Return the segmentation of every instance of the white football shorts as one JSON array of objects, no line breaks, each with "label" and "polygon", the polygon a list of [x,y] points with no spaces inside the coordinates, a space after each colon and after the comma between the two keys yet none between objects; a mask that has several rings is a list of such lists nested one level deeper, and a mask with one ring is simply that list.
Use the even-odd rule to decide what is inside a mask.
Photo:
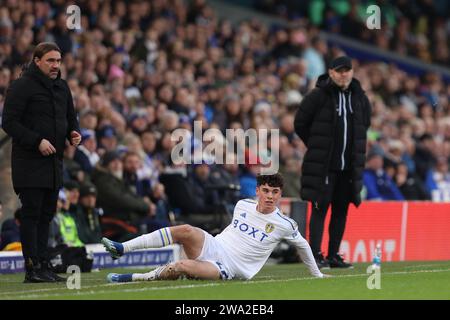
[{"label": "white football shorts", "polygon": [[202,250],[200,254],[196,259],[198,261],[206,261],[214,265],[219,271],[222,280],[229,280],[234,279],[235,275],[229,265],[227,257],[224,255],[224,251],[221,245],[212,235],[207,232],[203,230],[205,237],[203,246]]}]

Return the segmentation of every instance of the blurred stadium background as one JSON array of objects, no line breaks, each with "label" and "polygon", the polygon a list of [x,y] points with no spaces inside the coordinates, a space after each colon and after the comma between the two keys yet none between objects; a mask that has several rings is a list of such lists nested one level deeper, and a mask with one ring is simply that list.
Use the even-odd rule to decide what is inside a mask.
[{"label": "blurred stadium background", "polygon": [[[309,208],[299,197],[301,168],[305,147],[294,132],[293,119],[297,106],[333,58],[345,53],[354,59],[355,77],[360,80],[373,108],[367,149],[383,156],[382,170],[387,173],[380,196],[373,198],[364,188],[363,196],[366,200],[358,211],[351,208],[341,251],[350,262],[370,262],[376,243],[382,243],[384,261],[450,260],[450,37],[450,4],[444,0],[382,1],[308,0],[214,1],[197,0],[111,1],[46,1],[0,0],[0,115],[8,83],[19,76],[23,65],[30,60],[34,46],[41,41],[55,41],[63,51],[62,77],[68,81],[83,131],[83,145],[77,150],[68,145],[65,154],[65,187],[60,196],[56,227],[73,218],[79,242],[72,243],[63,236],[53,240],[52,245],[87,246],[97,253],[96,244],[102,234],[120,241],[162,226],[186,222],[217,232],[227,223],[233,204],[237,199],[254,196],[255,175],[261,167],[251,164],[252,146],[245,145],[246,163],[239,165],[173,165],[170,156],[174,144],[169,135],[177,128],[192,130],[194,121],[201,121],[202,129],[217,128],[225,135],[225,128],[280,129],[280,170],[287,178],[282,210],[296,219],[306,237]],[[12,189],[10,174],[11,141],[0,128],[0,221],[3,225],[0,248],[8,250],[1,257],[0,273],[10,273],[22,270],[17,232],[14,214],[20,205]],[[80,7],[81,29],[67,29],[66,8],[73,4]],[[370,14],[365,10],[372,4],[378,5],[381,13],[381,29],[369,30],[365,24]],[[276,262],[297,261],[281,247],[272,258]],[[121,180],[109,165],[118,160],[124,168]],[[94,267],[114,267],[111,261],[100,263],[100,254],[95,256]],[[100,224],[98,228],[82,222],[86,214]],[[96,197],[96,205],[81,203],[80,198]],[[159,264],[171,256],[151,257]],[[192,149],[203,143],[192,138]],[[120,266],[137,264],[124,261]]]}]

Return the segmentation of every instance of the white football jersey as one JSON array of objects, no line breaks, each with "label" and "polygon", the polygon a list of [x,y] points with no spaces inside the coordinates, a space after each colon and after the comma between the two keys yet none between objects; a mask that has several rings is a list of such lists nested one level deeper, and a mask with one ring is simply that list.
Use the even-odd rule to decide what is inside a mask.
[{"label": "white football jersey", "polygon": [[300,249],[300,253],[302,260],[307,266],[314,276],[321,277],[322,275],[315,262],[312,252],[308,243],[301,235],[295,221],[286,216],[277,208],[271,214],[264,214],[256,211],[257,201],[250,199],[239,200],[235,207],[233,217],[231,224],[215,237],[219,241],[225,252],[223,253],[226,257],[228,262],[233,269],[237,277],[245,279],[251,279],[263,266],[269,257],[273,250],[281,240],[285,239]]}]

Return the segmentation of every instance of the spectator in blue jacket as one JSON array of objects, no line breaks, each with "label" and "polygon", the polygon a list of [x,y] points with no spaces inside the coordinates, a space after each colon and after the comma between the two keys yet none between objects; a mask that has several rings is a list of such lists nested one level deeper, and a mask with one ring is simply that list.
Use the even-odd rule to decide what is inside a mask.
[{"label": "spectator in blue jacket", "polygon": [[240,186],[240,195],[241,199],[248,198],[252,198],[256,197],[256,190],[257,182],[256,178],[259,173],[261,168],[260,161],[259,157],[252,153],[247,150],[245,154],[245,166],[239,178]]},{"label": "spectator in blue jacket", "polygon": [[427,191],[431,194],[433,201],[448,201],[450,197],[450,176],[449,167],[447,158],[443,157],[438,158],[435,166],[427,172],[426,179],[425,183]]},{"label": "spectator in blue jacket", "polygon": [[376,150],[371,150],[367,157],[366,168],[363,173],[363,182],[365,187],[367,191],[367,200],[405,200],[402,194],[399,190],[395,183],[389,175],[384,171],[383,166],[383,162],[384,162],[382,154]]}]

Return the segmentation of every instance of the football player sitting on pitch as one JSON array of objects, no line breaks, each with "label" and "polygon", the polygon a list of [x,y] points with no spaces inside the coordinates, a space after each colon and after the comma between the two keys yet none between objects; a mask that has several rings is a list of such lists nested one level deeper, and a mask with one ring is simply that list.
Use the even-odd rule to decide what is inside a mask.
[{"label": "football player sitting on pitch", "polygon": [[113,258],[118,258],[128,252],[139,249],[163,247],[175,243],[181,244],[188,259],[178,261],[157,268],[147,273],[122,274],[110,273],[107,277],[108,281],[113,282],[147,281],[154,280],[173,280],[185,276],[189,278],[210,280],[247,279],[253,278],[263,266],[273,250],[281,240],[286,239],[298,248],[302,260],[308,268],[311,274],[316,277],[324,277],[317,266],[308,242],[302,237],[295,222],[281,213],[277,206],[283,187],[283,177],[278,173],[273,175],[258,175],[257,180],[257,201],[246,199],[238,201],[235,207],[232,222],[223,232],[214,237],[201,229],[188,225],[183,225],[164,228],[120,244],[103,237],[102,242]]}]

